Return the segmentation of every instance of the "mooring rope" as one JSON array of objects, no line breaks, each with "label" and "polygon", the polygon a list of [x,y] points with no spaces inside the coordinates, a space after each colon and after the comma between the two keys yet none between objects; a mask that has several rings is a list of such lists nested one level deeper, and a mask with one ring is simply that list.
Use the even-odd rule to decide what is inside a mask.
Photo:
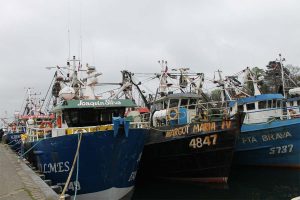
[{"label": "mooring rope", "polygon": [[[75,189],[74,198],[73,200],[76,200],[78,188],[78,183],[79,169],[79,163],[80,155],[78,154],[77,164],[76,175]],[[78,142],[79,140],[79,133],[78,135]]]},{"label": "mooring rope", "polygon": [[12,140],[12,141],[6,144],[6,145],[10,145],[12,143],[16,141],[14,140]]},{"label": "mooring rope", "polygon": [[23,156],[27,154],[29,152],[43,140],[45,139],[42,139],[40,140],[30,148],[24,153],[19,156],[19,158],[23,158]]},{"label": "mooring rope", "polygon": [[62,192],[59,198],[60,200],[64,200],[65,199],[65,195],[64,197],[67,188],[69,184],[71,178],[75,165],[76,162],[79,154],[79,151],[82,138],[82,132],[80,132],[80,136],[78,142],[76,153],[73,161],[72,167],[70,171],[66,182]]}]

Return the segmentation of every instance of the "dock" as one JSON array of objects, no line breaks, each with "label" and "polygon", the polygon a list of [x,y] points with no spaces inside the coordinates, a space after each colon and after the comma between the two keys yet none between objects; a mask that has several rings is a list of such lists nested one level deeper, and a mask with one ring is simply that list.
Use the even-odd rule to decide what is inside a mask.
[{"label": "dock", "polygon": [[23,160],[19,159],[15,152],[14,152],[6,145],[1,143],[0,146],[0,200],[51,200],[55,200],[59,199],[59,196],[34,172],[31,168],[27,166]]}]

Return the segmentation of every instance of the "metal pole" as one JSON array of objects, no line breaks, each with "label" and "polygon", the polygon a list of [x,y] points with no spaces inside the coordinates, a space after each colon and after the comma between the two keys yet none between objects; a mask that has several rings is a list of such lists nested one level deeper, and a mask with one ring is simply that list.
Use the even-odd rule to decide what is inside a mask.
[{"label": "metal pole", "polygon": [[282,82],[283,90],[283,94],[284,98],[286,98],[285,89],[284,73],[282,62],[281,54],[279,54],[280,61],[281,73]]}]

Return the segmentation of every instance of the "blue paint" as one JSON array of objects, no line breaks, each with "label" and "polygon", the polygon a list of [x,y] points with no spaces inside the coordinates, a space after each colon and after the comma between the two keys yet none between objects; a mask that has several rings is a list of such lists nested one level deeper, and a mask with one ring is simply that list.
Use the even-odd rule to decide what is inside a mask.
[{"label": "blue paint", "polygon": [[[87,133],[83,133],[79,154],[80,155],[79,172],[78,180],[81,188],[76,195],[91,193],[105,190],[114,187],[121,188],[134,186],[135,178],[131,178],[134,172],[136,172],[138,168],[138,164],[144,145],[145,135],[148,130],[146,129],[130,129],[127,137],[120,130],[115,136],[114,134],[115,130],[102,131]],[[72,165],[76,151],[78,140],[78,134],[49,138],[42,141],[34,148],[37,158],[37,163],[40,169],[45,172],[46,178],[52,180],[53,184],[65,183]],[[50,171],[49,163],[59,163],[56,167],[57,172],[55,174],[53,166]],[[71,181],[76,181],[76,168],[75,166],[72,176]],[[75,191],[70,190],[66,192],[72,196]],[[119,120],[115,122],[118,124]]]},{"label": "blue paint", "polygon": [[119,131],[120,125],[123,125],[124,129],[124,130],[126,137],[128,137],[130,125],[130,121],[125,120],[124,118],[118,117],[113,117],[113,122],[114,136],[116,136],[117,135]]},{"label": "blue paint", "polygon": [[[269,122],[250,124],[243,124],[241,128],[241,133],[237,142],[234,160],[234,164],[246,165],[269,166],[277,166],[300,167],[300,118],[288,119],[282,119],[276,118]],[[263,94],[239,99],[237,99],[238,105],[243,105],[243,104],[276,99],[284,101],[284,97],[280,94]],[[259,112],[263,113],[265,111],[275,109],[273,108],[266,109],[254,110],[253,112]]]},{"label": "blue paint", "polygon": [[179,108],[179,115],[178,124],[180,125],[187,124],[187,109],[185,108]]},{"label": "blue paint", "polygon": [[[234,159],[234,164],[246,165],[269,166],[277,166],[300,167],[300,121],[299,117],[294,119],[278,120],[267,123],[255,124],[244,124],[241,129],[242,131],[239,137],[236,148]],[[275,153],[271,150],[275,148]]]},{"label": "blue paint", "polygon": [[21,145],[21,134],[25,133],[23,132],[7,132],[4,136],[3,134],[3,139],[6,143],[10,145],[12,149],[16,151],[20,149]]},{"label": "blue paint", "polygon": [[260,101],[273,100],[273,99],[280,100],[285,98],[280,94],[260,94],[262,95],[258,95],[242,98],[241,98],[237,100],[239,106],[240,105],[248,103],[256,102]]}]

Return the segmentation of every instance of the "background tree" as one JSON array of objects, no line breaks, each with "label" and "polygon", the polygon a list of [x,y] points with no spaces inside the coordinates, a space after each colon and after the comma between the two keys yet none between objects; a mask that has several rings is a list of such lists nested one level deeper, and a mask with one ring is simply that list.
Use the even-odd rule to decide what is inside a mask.
[{"label": "background tree", "polygon": [[268,90],[269,86],[267,84],[265,80],[266,72],[264,69],[257,67],[255,67],[251,69],[251,71],[258,82],[257,81],[258,85],[259,89],[260,89],[261,93],[268,93]]},{"label": "background tree", "polygon": [[266,68],[265,80],[264,78],[266,84],[268,87],[268,93],[275,93],[279,92],[281,86],[281,91],[282,89],[281,72],[280,62],[274,61],[270,61],[268,65],[266,66],[267,70]]},{"label": "background tree", "polygon": [[289,74],[289,79],[291,79],[290,81],[294,82],[291,84],[294,84],[294,86],[299,86],[300,84],[300,68],[299,66],[295,66],[291,64],[289,64],[284,67],[287,68],[287,71],[288,69],[290,73]]},{"label": "background tree", "polygon": [[262,93],[266,92],[261,90],[266,90],[264,89],[268,87],[264,85],[264,81],[263,80],[265,75],[265,71],[262,69],[258,67],[252,67],[254,68],[250,69],[251,75],[249,73],[247,77],[244,77],[245,80],[243,81],[247,81],[244,84],[244,89],[243,91],[250,95],[254,95],[254,89],[253,80],[251,76],[252,75],[254,79],[255,81],[256,79],[259,88]]},{"label": "background tree", "polygon": [[221,89],[215,89],[211,91],[210,95],[212,100],[215,101],[221,101]]}]

